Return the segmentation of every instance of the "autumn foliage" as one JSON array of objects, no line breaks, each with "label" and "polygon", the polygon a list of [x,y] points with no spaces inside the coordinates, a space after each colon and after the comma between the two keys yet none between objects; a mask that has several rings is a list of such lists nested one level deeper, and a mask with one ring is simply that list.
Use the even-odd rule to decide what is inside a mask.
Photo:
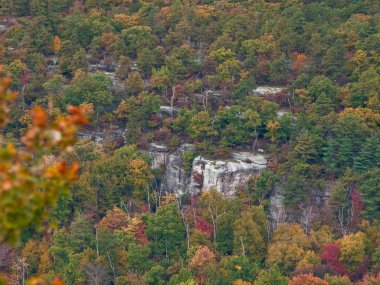
[{"label": "autumn foliage", "polygon": [[199,280],[198,280],[202,285],[205,281],[204,278],[204,274],[206,267],[213,264],[217,261],[215,259],[215,255],[207,246],[203,246],[198,248],[195,254],[191,259],[189,263],[189,267],[199,273]]},{"label": "autumn foliage", "polygon": [[[9,112],[10,112],[9,108],[12,102],[16,99],[17,95],[17,93],[10,90],[11,80],[10,78],[0,78],[0,127],[3,127],[8,123],[9,119]],[[0,67],[0,73],[1,71],[1,65]]]},{"label": "autumn foliage", "polygon": [[320,256],[322,261],[331,266],[335,272],[335,273],[343,275],[346,271],[339,259],[340,257],[340,250],[339,245],[335,244],[328,244],[324,245],[324,247],[323,251]]},{"label": "autumn foliage", "polygon": [[321,279],[310,274],[305,274],[294,277],[288,284],[289,285],[329,285],[329,283],[328,282]]},{"label": "autumn foliage", "polygon": [[[377,0],[200,0],[0,0],[0,277],[11,285],[64,285],[165,285],[380,285],[380,30],[380,7]],[[92,124],[81,130],[89,117]]]},{"label": "autumn foliage", "polygon": [[210,238],[212,236],[213,232],[212,226],[206,222],[207,221],[203,218],[201,218],[197,221],[196,228],[196,229],[202,232],[207,234]]},{"label": "autumn foliage", "polygon": [[[39,224],[44,220],[49,209],[55,205],[59,195],[68,191],[69,183],[77,178],[78,166],[75,162],[71,166],[57,158],[54,162],[47,164],[44,158],[48,155],[67,152],[75,141],[78,128],[88,122],[79,108],[70,106],[68,110],[69,114],[55,118],[49,118],[48,114],[40,107],[36,105],[31,112],[32,124],[21,139],[23,144],[21,148],[17,148],[13,143],[4,144],[3,139],[0,134],[0,207],[1,211],[0,222],[0,241],[16,241],[20,234],[21,230],[35,223]],[[8,121],[10,103],[15,99],[16,93],[10,91],[10,79],[0,79],[0,121],[3,127]]]},{"label": "autumn foliage", "polygon": [[294,61],[292,66],[295,71],[298,72],[305,64],[306,59],[307,59],[305,55],[304,54],[296,53],[294,55]]}]

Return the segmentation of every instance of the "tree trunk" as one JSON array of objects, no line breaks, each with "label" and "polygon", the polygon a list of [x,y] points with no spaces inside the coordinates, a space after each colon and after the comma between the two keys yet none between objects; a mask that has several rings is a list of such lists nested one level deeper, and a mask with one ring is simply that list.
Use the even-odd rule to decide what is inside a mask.
[{"label": "tree trunk", "polygon": [[240,239],[242,248],[242,253],[245,258],[245,249],[242,237],[240,235]]},{"label": "tree trunk", "polygon": [[99,254],[98,239],[98,232],[97,225],[95,225],[95,230],[96,244],[96,248],[97,256],[99,259]]}]

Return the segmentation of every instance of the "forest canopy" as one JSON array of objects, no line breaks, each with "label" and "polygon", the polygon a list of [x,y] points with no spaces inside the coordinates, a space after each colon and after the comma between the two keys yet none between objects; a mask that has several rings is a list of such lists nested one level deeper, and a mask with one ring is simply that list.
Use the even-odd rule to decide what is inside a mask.
[{"label": "forest canopy", "polygon": [[361,285],[380,284],[380,2],[373,0],[243,0],[165,0],[0,0],[0,279],[7,284],[74,284],[267,285],[282,284]]}]

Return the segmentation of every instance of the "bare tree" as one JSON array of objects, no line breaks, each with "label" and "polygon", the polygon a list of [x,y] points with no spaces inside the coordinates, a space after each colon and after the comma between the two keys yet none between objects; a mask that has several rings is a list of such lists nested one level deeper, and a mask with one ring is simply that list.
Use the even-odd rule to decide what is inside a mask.
[{"label": "bare tree", "polygon": [[98,285],[102,285],[107,283],[106,272],[105,268],[102,264],[98,263],[94,264],[92,263],[88,263],[82,266],[82,268],[88,277],[88,282],[89,284]]},{"label": "bare tree", "polygon": [[342,235],[345,236],[349,231],[349,227],[353,218],[354,214],[354,208],[351,201],[350,200],[352,196],[352,193],[354,189],[353,185],[350,185],[348,189],[347,202],[348,206],[349,205],[348,209],[345,209],[344,206],[340,207],[338,211],[338,221],[340,230]]},{"label": "bare tree", "polygon": [[227,206],[226,201],[223,197],[223,196],[219,191],[215,189],[211,189],[210,191],[204,194],[204,195],[201,199],[201,203],[203,206],[202,208],[205,210],[206,214],[211,220],[213,228],[213,239],[214,245],[216,248],[217,232],[218,222],[221,217],[225,214],[226,206]]},{"label": "bare tree", "polygon": [[210,89],[207,89],[209,90],[206,90],[202,93],[203,95],[202,101],[203,105],[204,111],[207,111],[208,107],[208,102],[209,94],[214,90]]},{"label": "bare tree", "polygon": [[28,277],[28,269],[29,265],[26,260],[26,257],[21,257],[23,258],[18,258],[14,261],[13,266],[13,268],[16,272],[16,277],[18,284],[23,285],[25,285]]},{"label": "bare tree", "polygon": [[300,210],[301,208],[302,213],[300,217],[299,221],[301,225],[304,229],[307,235],[308,234],[309,234],[313,220],[313,206],[309,206],[311,205],[307,206],[299,206]]},{"label": "bare tree", "polygon": [[343,208],[340,208],[338,212],[338,219],[340,231],[343,236],[345,236],[348,232],[349,219],[350,213],[349,215],[349,210],[346,211],[346,215]]}]

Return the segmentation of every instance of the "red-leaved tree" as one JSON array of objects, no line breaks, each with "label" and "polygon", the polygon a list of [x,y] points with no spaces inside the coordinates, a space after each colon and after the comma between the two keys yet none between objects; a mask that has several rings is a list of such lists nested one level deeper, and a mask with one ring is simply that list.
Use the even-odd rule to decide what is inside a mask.
[{"label": "red-leaved tree", "polygon": [[334,270],[336,274],[343,275],[347,272],[343,265],[342,264],[339,259],[340,255],[340,250],[339,245],[335,244],[325,244],[324,247],[323,251],[320,256],[321,260],[325,263],[331,266],[333,270]]},{"label": "red-leaved tree", "polygon": [[201,217],[198,221],[196,225],[196,229],[202,232],[207,234],[209,238],[210,237],[211,237],[213,233],[213,229],[211,225],[206,222],[205,218]]},{"label": "red-leaved tree", "polygon": [[362,212],[364,205],[362,200],[360,191],[356,188],[354,188],[351,194],[351,198],[352,216],[350,222],[350,227],[355,227],[360,223],[361,219]]}]

